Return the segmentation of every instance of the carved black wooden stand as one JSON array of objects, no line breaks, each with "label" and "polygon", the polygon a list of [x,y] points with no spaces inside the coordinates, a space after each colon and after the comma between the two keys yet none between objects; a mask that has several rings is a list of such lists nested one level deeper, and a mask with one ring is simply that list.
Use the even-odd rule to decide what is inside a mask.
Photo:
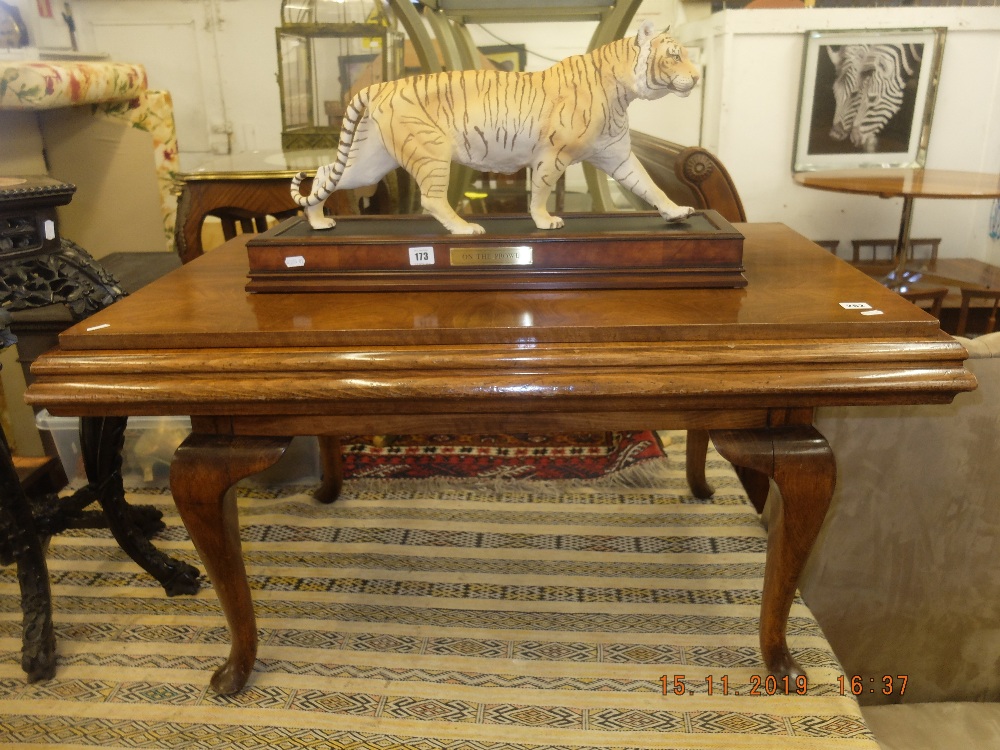
[{"label": "carved black wooden stand", "polygon": [[[168,596],[197,593],[199,571],[191,565],[167,557],[149,542],[148,537],[163,528],[160,512],[151,506],[133,506],[126,503],[121,472],[121,453],[127,421],[126,417],[86,417],[81,419],[81,446],[88,484],[66,499],[51,495],[29,499],[20,485],[5,435],[0,443],[0,564],[16,562],[24,615],[22,665],[30,681],[51,678],[55,670],[55,644],[51,615],[51,598],[42,540],[68,528],[107,526],[128,555],[162,584]],[[54,207],[68,203],[76,187],[44,177],[0,179],[0,348],[15,342],[8,329],[11,311],[65,303],[74,320],[80,320],[126,295],[115,279],[83,249],[58,235]],[[96,499],[104,512],[86,510]]]}]

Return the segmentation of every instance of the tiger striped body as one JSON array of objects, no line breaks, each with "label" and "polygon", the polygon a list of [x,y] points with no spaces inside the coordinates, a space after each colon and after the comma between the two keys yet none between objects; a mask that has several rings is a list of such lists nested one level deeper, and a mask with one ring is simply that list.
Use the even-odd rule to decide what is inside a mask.
[{"label": "tiger striped body", "polygon": [[654,184],[631,151],[627,110],[634,98],[655,99],[672,92],[685,97],[699,78],[682,47],[665,34],[654,36],[648,21],[636,36],[618,40],[585,55],[573,56],[541,72],[459,71],[417,76],[373,85],[361,91],[350,103],[343,123],[337,161],[318,169],[311,194],[303,197],[297,189],[305,173],[293,178],[292,196],[315,229],[332,228],[334,221],[322,213],[322,204],[334,190],[371,185],[397,166],[405,168],[419,185],[422,206],[453,234],[483,233],[482,227],[463,220],[446,201],[452,160],[480,171],[511,173],[528,166],[531,171],[530,213],[537,227],[549,230],[563,225],[562,220],[547,213],[546,202],[561,175],[572,164],[587,160],[657,208],[667,221],[682,220],[694,210],[676,205]]}]

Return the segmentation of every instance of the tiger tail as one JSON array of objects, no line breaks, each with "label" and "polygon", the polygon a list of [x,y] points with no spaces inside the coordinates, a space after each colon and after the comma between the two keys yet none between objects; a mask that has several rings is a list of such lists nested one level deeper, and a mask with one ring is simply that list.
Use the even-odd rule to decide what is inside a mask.
[{"label": "tiger tail", "polygon": [[357,126],[370,101],[369,89],[365,88],[353,97],[343,119],[336,163],[318,168],[311,192],[303,197],[298,188],[300,184],[307,176],[306,172],[300,172],[293,177],[291,185],[291,197],[296,204],[303,208],[313,207],[323,203],[336,189],[347,163]]}]

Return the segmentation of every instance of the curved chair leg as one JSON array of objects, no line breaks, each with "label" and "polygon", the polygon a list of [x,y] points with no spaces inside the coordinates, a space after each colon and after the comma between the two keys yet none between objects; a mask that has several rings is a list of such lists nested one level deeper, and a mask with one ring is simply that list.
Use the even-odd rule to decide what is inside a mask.
[{"label": "curved chair leg", "polygon": [[318,436],[322,473],[322,484],[314,493],[314,499],[323,503],[332,503],[339,497],[343,483],[343,472],[342,447],[339,438],[335,436]]},{"label": "curved chair leg", "polygon": [[715,490],[707,482],[705,474],[709,436],[708,430],[692,429],[687,431],[685,465],[687,482],[690,490],[695,497],[701,499],[707,499],[712,497]]},{"label": "curved chair leg", "polygon": [[256,623],[250,589],[242,554],[238,516],[234,486],[241,479],[264,470],[275,463],[284,453],[291,439],[286,438],[264,438],[193,434],[178,447],[170,472],[170,486],[179,512],[213,584],[224,612],[232,640],[230,653],[225,663],[212,675],[211,686],[220,694],[227,695],[240,691],[252,672],[257,650]]},{"label": "curved chair leg", "polygon": [[160,512],[150,507],[132,506],[126,501],[121,473],[121,453],[127,421],[126,417],[85,417],[81,419],[81,450],[89,483],[95,488],[109,527],[117,542],[130,557],[160,583],[168,596],[195,594],[199,588],[199,570],[193,566],[170,558],[151,544],[147,535],[163,527]]},{"label": "curved chair leg", "polygon": [[812,425],[792,425],[782,427],[746,430],[720,430],[711,432],[711,437],[720,454],[735,465],[774,479],[782,495],[781,511],[773,521],[769,532],[760,624],[760,642],[764,661],[770,672],[778,676],[794,677],[805,673],[789,653],[786,638],[787,621],[799,577],[821,527],[831,500],[836,480],[835,456],[825,438]]},{"label": "curved chair leg", "polygon": [[16,563],[22,610],[22,652],[21,665],[30,683],[54,677],[56,667],[55,640],[52,619],[50,584],[43,546],[35,525],[28,500],[18,478],[5,435],[0,430],[0,560],[3,564]]}]

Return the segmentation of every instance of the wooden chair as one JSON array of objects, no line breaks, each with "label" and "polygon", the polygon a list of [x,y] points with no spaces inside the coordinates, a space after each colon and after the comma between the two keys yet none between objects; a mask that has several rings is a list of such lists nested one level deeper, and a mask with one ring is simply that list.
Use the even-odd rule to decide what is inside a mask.
[{"label": "wooden chair", "polygon": [[940,321],[943,303],[948,291],[947,287],[938,287],[929,289],[910,290],[903,292],[899,292],[901,296],[927,311]]},{"label": "wooden chair", "polygon": [[[880,260],[879,253],[885,251],[887,256],[882,260],[891,260],[896,246],[896,239],[856,239],[851,241],[853,250],[852,263],[867,262],[875,262]],[[927,248],[929,252],[929,259],[933,261],[937,259],[939,246],[941,238],[912,238],[909,243],[907,256],[910,260],[916,257],[915,253],[918,248]],[[871,257],[862,262],[861,256],[864,251],[870,251]]]},{"label": "wooden chair", "polygon": [[839,247],[839,240],[813,240],[814,243],[826,249],[833,254],[836,255]]},{"label": "wooden chair", "polygon": [[958,323],[956,329],[956,335],[965,336],[968,325],[971,302],[976,299],[992,300],[992,305],[984,330],[979,333],[990,333],[995,330],[998,310],[1000,306],[1000,289],[977,289],[961,288],[962,299]]}]

